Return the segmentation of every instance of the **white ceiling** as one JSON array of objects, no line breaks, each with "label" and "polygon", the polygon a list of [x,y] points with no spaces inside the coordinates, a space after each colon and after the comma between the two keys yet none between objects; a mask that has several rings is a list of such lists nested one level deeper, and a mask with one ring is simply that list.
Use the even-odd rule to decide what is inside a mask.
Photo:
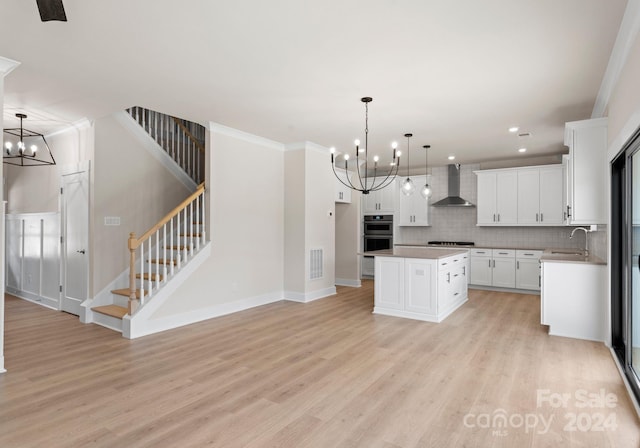
[{"label": "white ceiling", "polygon": [[627,0],[268,0],[207,1],[203,0],[64,0],[68,22],[40,22],[35,1],[1,0],[0,29],[0,55],[22,62],[5,80],[5,127],[15,126],[14,114],[19,111],[30,115],[24,126],[46,134],[83,118],[96,119],[135,104],[202,123],[213,121],[285,143],[307,141],[351,151],[354,138],[364,139],[364,108],[359,98],[370,95],[370,150],[383,152],[394,139],[405,149],[404,133],[412,131],[412,165],[425,163],[421,145],[431,144],[430,164],[445,165],[450,153],[461,163],[521,157],[515,150],[524,143],[506,129],[514,124],[533,135],[525,143],[528,157],[562,152],[564,122],[589,118],[606,68]]}]

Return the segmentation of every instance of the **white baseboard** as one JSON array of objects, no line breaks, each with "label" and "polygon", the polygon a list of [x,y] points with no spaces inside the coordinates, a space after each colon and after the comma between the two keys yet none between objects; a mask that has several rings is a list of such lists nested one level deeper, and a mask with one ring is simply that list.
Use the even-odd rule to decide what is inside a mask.
[{"label": "white baseboard", "polygon": [[35,303],[54,310],[59,310],[59,300],[46,297],[42,296],[26,291],[19,290],[9,286],[5,286],[5,292],[22,299]]},{"label": "white baseboard", "polygon": [[336,294],[336,290],[335,286],[306,293],[302,293],[291,291],[284,291],[284,299],[290,301],[302,303],[306,303],[323,298]]},{"label": "white baseboard", "polygon": [[4,367],[4,355],[0,356],[0,373],[6,373],[6,369]]},{"label": "white baseboard", "polygon": [[489,291],[502,292],[508,292],[522,294],[537,295],[541,294],[540,290],[529,290],[510,288],[493,287],[489,286],[477,285],[469,284],[467,289],[473,289]]},{"label": "white baseboard", "polygon": [[361,281],[360,279],[351,279],[335,278],[335,285],[337,286],[356,287],[360,287],[362,286]]},{"label": "white baseboard", "polygon": [[214,318],[242,311],[259,306],[265,305],[283,300],[282,293],[280,291],[253,297],[227,303],[213,305],[179,314],[155,319],[148,319],[143,322],[134,322],[133,332],[130,327],[127,332],[126,328],[128,324],[127,315],[123,321],[123,335],[128,338],[132,339],[176,328]]}]

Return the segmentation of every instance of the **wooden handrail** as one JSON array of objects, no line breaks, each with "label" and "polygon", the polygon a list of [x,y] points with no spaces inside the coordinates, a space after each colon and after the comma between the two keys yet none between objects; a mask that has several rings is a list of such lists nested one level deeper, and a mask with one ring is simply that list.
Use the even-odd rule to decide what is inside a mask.
[{"label": "wooden handrail", "polygon": [[172,116],[173,121],[177,124],[180,128],[192,141],[198,149],[202,153],[206,152],[204,147],[198,140],[188,129],[182,122],[182,120]]},{"label": "wooden handrail", "polygon": [[181,212],[184,207],[185,207],[201,194],[205,187],[204,182],[197,186],[196,191],[183,201],[170,212],[166,215],[152,227],[148,230],[139,238],[135,238],[135,234],[131,234],[128,243],[129,250],[132,251],[138,248],[140,244],[146,240],[166,223]]}]

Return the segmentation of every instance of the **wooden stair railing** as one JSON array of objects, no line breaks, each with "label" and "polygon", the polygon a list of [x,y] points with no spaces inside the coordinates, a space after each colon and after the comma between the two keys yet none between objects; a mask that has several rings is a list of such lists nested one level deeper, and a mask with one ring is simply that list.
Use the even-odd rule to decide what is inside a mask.
[{"label": "wooden stair railing", "polygon": [[205,147],[204,143],[205,135],[205,128],[198,124],[165,114],[140,107],[134,106],[126,110],[138,123],[166,152],[197,185],[204,180],[205,172]]},{"label": "wooden stair railing", "polygon": [[[161,285],[169,280],[177,270],[195,254],[205,242],[205,203],[204,199],[205,187],[202,182],[191,195],[160,220],[140,237],[136,238],[135,233],[130,233],[128,244],[130,255],[129,285],[128,294],[128,314],[133,315],[138,308],[144,304],[146,300],[151,298]],[[136,261],[139,257],[140,272],[136,272]],[[136,288],[136,277],[140,280],[140,288]]]}]

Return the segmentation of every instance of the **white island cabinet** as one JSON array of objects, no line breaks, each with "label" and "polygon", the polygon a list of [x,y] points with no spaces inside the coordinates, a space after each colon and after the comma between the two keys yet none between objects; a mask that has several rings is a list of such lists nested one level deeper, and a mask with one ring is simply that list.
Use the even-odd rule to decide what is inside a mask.
[{"label": "white island cabinet", "polygon": [[467,301],[467,277],[468,273],[467,260],[467,250],[454,249],[397,247],[393,249],[366,253],[375,257],[375,274],[374,313],[434,322],[440,322]]}]

